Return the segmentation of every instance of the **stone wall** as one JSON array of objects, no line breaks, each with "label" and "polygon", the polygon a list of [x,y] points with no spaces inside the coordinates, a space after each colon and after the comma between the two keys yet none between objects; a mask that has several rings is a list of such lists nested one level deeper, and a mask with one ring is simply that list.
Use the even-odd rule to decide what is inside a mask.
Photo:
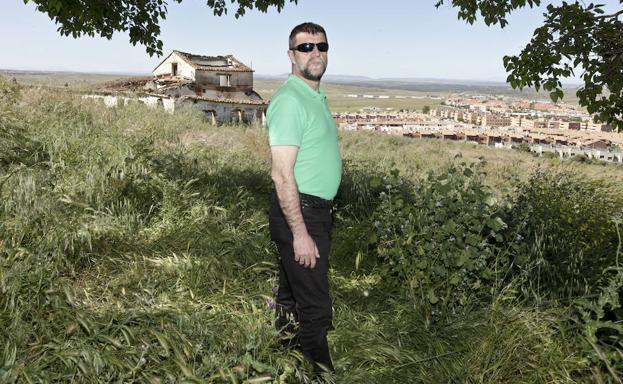
[{"label": "stone wall", "polygon": [[228,103],[221,103],[199,100],[192,100],[186,99],[176,104],[176,108],[190,108],[199,110],[204,112],[206,118],[209,122],[213,120],[217,123],[241,122],[253,124],[264,124],[266,106],[260,105],[256,105]]},{"label": "stone wall", "polygon": [[240,72],[228,71],[225,69],[222,71],[209,71],[198,69],[195,74],[195,81],[201,88],[215,89],[216,87],[220,87],[220,79],[219,75],[226,74],[230,75],[230,88],[238,90],[253,90],[253,72]]},{"label": "stone wall", "polygon": [[82,99],[91,99],[102,100],[106,106],[111,107],[122,106],[134,102],[138,102],[143,103],[151,107],[163,107],[165,111],[172,113],[178,109],[189,108],[199,110],[203,112],[206,120],[212,123],[223,123],[238,122],[252,124],[259,124],[264,125],[265,119],[266,105],[257,105],[241,103],[220,103],[202,100],[190,99],[179,100],[174,98],[153,96],[130,97],[119,95],[83,95]]}]

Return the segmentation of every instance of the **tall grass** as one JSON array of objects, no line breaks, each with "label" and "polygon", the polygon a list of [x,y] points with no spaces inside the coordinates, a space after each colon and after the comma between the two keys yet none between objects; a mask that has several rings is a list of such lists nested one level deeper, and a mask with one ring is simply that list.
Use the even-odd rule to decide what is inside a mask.
[{"label": "tall grass", "polygon": [[[271,186],[267,141],[264,131],[243,126],[212,127],[191,111],[172,115],[138,105],[112,109],[65,94],[0,85],[0,201],[0,382],[166,382],[289,383],[312,382],[298,352],[283,349],[272,324],[271,290],[276,280],[276,253],[268,237],[266,211]],[[393,163],[415,184],[427,170],[441,171],[448,164],[484,155],[489,158],[486,181],[495,188],[512,190],[505,163],[509,156],[524,167],[537,161],[525,154],[501,154],[469,147],[423,142],[344,132],[342,143],[347,166],[337,206],[330,282],[335,302],[335,329],[329,336],[337,372],[335,380],[342,383],[465,382],[493,383],[617,381],[607,369],[592,369],[596,361],[584,358],[591,348],[571,304],[552,301],[552,305],[537,304],[520,294],[520,280],[513,280],[493,296],[467,303],[460,316],[429,324],[428,315],[387,273],[369,240],[373,225],[370,214],[378,206],[380,189],[369,182],[386,174]],[[529,176],[522,170],[512,170],[523,181]],[[463,158],[455,158],[447,153],[462,152]]]}]

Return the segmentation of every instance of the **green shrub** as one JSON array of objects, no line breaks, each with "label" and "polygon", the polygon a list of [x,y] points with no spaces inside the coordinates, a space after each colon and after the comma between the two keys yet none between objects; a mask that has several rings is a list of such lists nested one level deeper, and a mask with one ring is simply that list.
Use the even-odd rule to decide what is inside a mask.
[{"label": "green shrub", "polygon": [[395,171],[382,182],[385,186],[385,191],[381,193],[379,206],[374,215],[376,234],[372,240],[377,246],[378,255],[387,266],[392,275],[399,279],[399,283],[411,290],[413,297],[431,305],[433,314],[453,312],[484,293],[490,293],[503,266],[497,264],[497,243],[502,241],[502,232],[506,226],[503,220],[500,206],[490,190],[484,185],[480,165],[469,165],[462,163],[437,174],[430,173],[410,190]]},{"label": "green shrub", "polygon": [[591,180],[566,170],[547,170],[539,169],[525,182],[520,185],[508,220],[510,228],[508,241],[514,249],[513,265],[526,273],[527,283],[523,288],[539,294],[559,296],[572,296],[581,295],[596,287],[604,269],[614,265],[614,256],[618,241],[616,230],[613,220],[623,215],[623,197],[620,188],[604,180]]},{"label": "green shrub", "polygon": [[623,377],[623,268],[616,268],[615,274],[609,278],[606,285],[599,289],[599,293],[596,299],[583,299],[576,301],[575,306],[579,315],[576,320],[580,328],[583,339],[588,345],[587,350],[589,351],[586,356],[589,361],[595,377],[609,377],[620,383]]},{"label": "green shrub", "polygon": [[[23,165],[31,165],[46,159],[42,149],[41,143],[35,139],[27,135],[24,121],[26,117],[17,111],[15,107],[20,97],[20,90],[18,86],[5,82],[0,76],[0,171],[7,170],[7,177],[14,173],[16,167]],[[0,177],[0,187],[4,181]]]},{"label": "green shrub", "polygon": [[590,164],[594,163],[594,161],[593,160],[589,158],[587,154],[575,154],[569,159],[574,162]]},{"label": "green shrub", "polygon": [[548,159],[556,160],[560,159],[560,156],[555,152],[544,151],[543,153],[542,151],[542,157]]},{"label": "green shrub", "polygon": [[5,108],[13,106],[17,103],[20,98],[19,86],[17,84],[13,84],[6,81],[4,77],[0,76],[0,106]]},{"label": "green shrub", "polygon": [[520,144],[516,146],[513,146],[513,149],[518,150],[516,151],[527,153],[531,153],[531,150],[529,144],[523,143]]}]

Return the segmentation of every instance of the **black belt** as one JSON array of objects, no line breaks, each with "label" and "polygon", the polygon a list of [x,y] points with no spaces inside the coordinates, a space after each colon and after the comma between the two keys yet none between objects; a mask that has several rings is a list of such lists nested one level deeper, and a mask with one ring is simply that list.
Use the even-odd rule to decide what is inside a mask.
[{"label": "black belt", "polygon": [[303,193],[299,193],[300,203],[302,207],[315,208],[330,209],[333,205],[333,201],[324,199],[319,197]]}]

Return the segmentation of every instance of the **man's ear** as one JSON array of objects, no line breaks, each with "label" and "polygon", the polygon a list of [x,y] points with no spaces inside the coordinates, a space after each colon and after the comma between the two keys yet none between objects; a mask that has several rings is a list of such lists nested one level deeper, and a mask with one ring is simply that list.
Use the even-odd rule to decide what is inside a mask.
[{"label": "man's ear", "polygon": [[293,50],[289,50],[287,51],[288,57],[289,57],[292,64],[296,64],[295,63],[294,53]]}]

